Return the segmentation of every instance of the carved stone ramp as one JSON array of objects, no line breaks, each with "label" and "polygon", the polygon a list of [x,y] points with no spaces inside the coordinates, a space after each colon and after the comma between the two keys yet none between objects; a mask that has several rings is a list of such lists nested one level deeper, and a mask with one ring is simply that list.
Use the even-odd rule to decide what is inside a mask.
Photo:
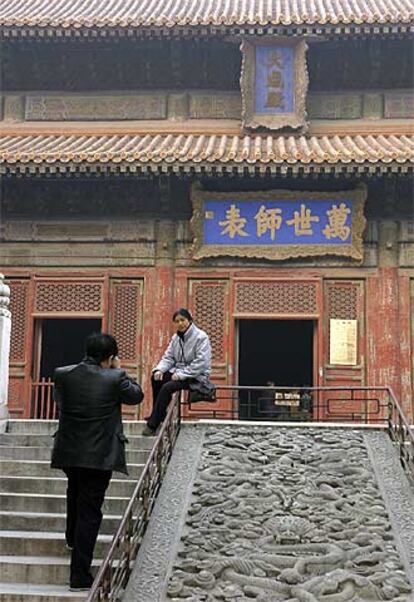
[{"label": "carved stone ramp", "polygon": [[257,424],[243,422],[227,424],[183,424],[182,428],[129,583],[122,602],[252,602],[355,602],[388,600],[398,602],[414,601],[414,494],[399,464],[395,450],[385,431],[370,428]]},{"label": "carved stone ramp", "polygon": [[[70,555],[64,542],[66,479],[62,471],[50,469],[51,436],[57,429],[57,421],[17,420],[8,422],[8,432],[0,434],[0,602],[77,602],[85,599],[85,593],[70,593],[68,584]],[[127,422],[124,427],[129,440],[127,455],[130,477],[116,473],[111,481],[104,504],[104,518],[95,549],[94,568],[98,566],[115,531],[153,443],[153,439],[141,436],[142,422]]]}]

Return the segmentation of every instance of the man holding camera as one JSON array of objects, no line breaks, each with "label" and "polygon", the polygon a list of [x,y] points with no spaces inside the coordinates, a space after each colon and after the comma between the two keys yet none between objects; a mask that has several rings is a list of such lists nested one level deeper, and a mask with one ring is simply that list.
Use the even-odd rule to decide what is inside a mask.
[{"label": "man holding camera", "polygon": [[68,479],[66,498],[67,507],[66,518],[66,545],[71,550],[70,591],[87,591],[94,581],[90,571],[94,548],[102,519],[101,509],[113,470],[127,474],[125,455],[125,437],[123,431],[121,408],[122,403],[133,405],[140,403],[144,397],[141,387],[121,370],[117,343],[113,336],[103,333],[95,333],[86,338],[86,356],[80,364],[57,368],[54,375],[55,398],[59,411],[59,424],[53,447],[51,467],[63,469]]}]

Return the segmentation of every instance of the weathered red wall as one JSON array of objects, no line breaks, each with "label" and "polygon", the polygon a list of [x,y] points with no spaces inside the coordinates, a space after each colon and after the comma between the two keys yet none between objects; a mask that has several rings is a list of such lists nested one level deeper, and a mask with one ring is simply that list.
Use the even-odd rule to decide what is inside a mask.
[{"label": "weathered red wall", "polygon": [[[209,332],[213,345],[213,376],[217,383],[235,383],[235,319],[240,313],[237,306],[236,289],[241,282],[248,281],[259,296],[264,283],[279,283],[297,286],[308,283],[315,287],[315,306],[308,316],[318,322],[318,337],[315,361],[315,385],[391,386],[410,420],[412,415],[411,300],[412,280],[408,274],[399,274],[398,268],[393,267],[365,270],[361,268],[347,271],[345,279],[342,272],[329,269],[245,269],[176,269],[171,265],[160,265],[156,267],[143,269],[123,268],[112,270],[53,271],[36,272],[29,270],[10,270],[7,274],[12,289],[13,335],[14,356],[11,365],[10,408],[14,416],[28,415],[28,406],[33,348],[33,314],[53,316],[53,310],[48,314],[39,312],[35,302],[35,284],[45,276],[50,283],[62,283],[71,276],[74,281],[80,281],[81,277],[103,283],[103,301],[98,313],[121,338],[121,346],[129,343],[129,335],[140,338],[136,348],[137,357],[128,357],[127,367],[139,375],[145,390],[146,398],[140,412],[141,417],[149,413],[151,406],[150,377],[151,369],[161,356],[173,331],[171,319],[173,311],[180,306],[189,306],[200,326]],[[331,317],[358,319],[358,366],[350,368],[329,366],[329,321]],[[142,290],[142,301],[136,304],[135,334],[132,335],[131,306],[131,291],[135,285],[137,291]],[[306,309],[296,308],[293,301],[286,310],[291,317],[306,315]],[[276,299],[272,299],[269,314],[280,317]],[[114,282],[120,295],[116,298],[126,305],[114,307]],[[65,317],[75,316],[76,312],[67,311]],[[350,295],[351,303],[346,302],[346,295]]]}]

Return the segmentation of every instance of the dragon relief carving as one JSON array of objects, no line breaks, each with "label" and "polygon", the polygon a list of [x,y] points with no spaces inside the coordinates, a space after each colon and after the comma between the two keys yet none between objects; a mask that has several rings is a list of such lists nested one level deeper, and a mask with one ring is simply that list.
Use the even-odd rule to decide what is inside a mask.
[{"label": "dragon relief carving", "polygon": [[172,601],[211,602],[222,601],[237,602],[252,600],[259,602],[332,602],[388,600],[401,602],[410,600],[411,589],[394,542],[391,526],[360,432],[352,431],[279,429],[262,427],[228,427],[208,429],[176,562],[169,581],[167,595]]}]

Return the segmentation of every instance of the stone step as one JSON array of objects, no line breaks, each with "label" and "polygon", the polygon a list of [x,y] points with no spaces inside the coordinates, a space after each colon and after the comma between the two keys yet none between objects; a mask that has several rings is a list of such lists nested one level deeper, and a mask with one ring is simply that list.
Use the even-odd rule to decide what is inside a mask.
[{"label": "stone step", "polygon": [[[1,577],[2,583],[23,583],[52,584],[68,586],[69,576],[70,557],[54,556],[10,556],[0,555]],[[96,571],[102,561],[98,559],[94,559],[92,565],[94,573]]]},{"label": "stone step", "polygon": [[[0,477],[0,492],[21,493],[27,493],[31,494],[36,493],[46,495],[50,494],[54,495],[58,494],[63,495],[66,491],[67,480],[60,471],[51,471],[49,476],[45,477],[19,476],[4,476]],[[137,482],[137,479],[118,479],[119,473],[114,473],[115,477],[112,478],[107,491],[108,496],[130,497]],[[60,475],[53,478],[52,474]]]},{"label": "stone step", "polygon": [[[11,446],[31,446],[51,448],[53,444],[53,437],[47,433],[40,434],[24,433],[17,433],[12,432],[8,433],[0,433],[0,445]],[[140,435],[133,435],[129,434],[128,437],[127,449],[151,450],[154,440],[152,437],[147,437]]]},{"label": "stone step", "polygon": [[41,585],[33,583],[0,583],[0,602],[78,602],[82,602],[86,600],[87,592],[70,592],[68,586],[50,585]]},{"label": "stone step", "polygon": [[[66,523],[65,513],[20,512],[6,511],[0,510],[0,530],[46,531],[55,532],[64,532]],[[104,515],[100,531],[103,534],[114,534],[121,519],[121,515]]]},{"label": "stone step", "polygon": [[[0,492],[0,508],[5,511],[24,512],[61,513],[66,512],[66,495],[47,494],[47,495],[37,493],[25,494],[20,493]],[[118,515],[123,513],[130,497],[116,497],[106,496],[103,506],[103,513]]]},{"label": "stone step", "polygon": [[[7,432],[14,434],[53,434],[57,429],[58,422],[55,420],[38,420],[33,419],[29,420],[8,420]],[[123,422],[125,435],[140,435],[145,425],[145,421],[128,421],[126,420]]]},{"label": "stone step", "polygon": [[[4,460],[0,460],[0,475],[5,476],[46,476],[53,477],[53,474],[59,475],[58,470],[50,468],[50,461],[32,460],[33,461],[26,460],[16,461]],[[145,464],[129,464],[128,467],[129,473],[129,477],[121,473],[117,473],[117,478],[124,479],[138,478],[142,471]]]},{"label": "stone step", "polygon": [[[10,446],[0,445],[0,456],[2,460],[14,460],[18,461],[25,460],[36,461],[34,460],[49,461],[50,463],[51,452],[50,448],[35,446]],[[148,458],[149,452],[145,450],[127,449],[126,454],[127,463],[136,464],[144,464]]]},{"label": "stone step", "polygon": [[[0,547],[2,554],[16,556],[46,556],[50,555],[55,556],[65,556],[69,557],[70,552],[66,547],[64,533],[32,531],[15,531],[5,530],[0,532]],[[99,535],[95,546],[94,555],[98,558],[103,558],[112,539],[112,535]]]}]

